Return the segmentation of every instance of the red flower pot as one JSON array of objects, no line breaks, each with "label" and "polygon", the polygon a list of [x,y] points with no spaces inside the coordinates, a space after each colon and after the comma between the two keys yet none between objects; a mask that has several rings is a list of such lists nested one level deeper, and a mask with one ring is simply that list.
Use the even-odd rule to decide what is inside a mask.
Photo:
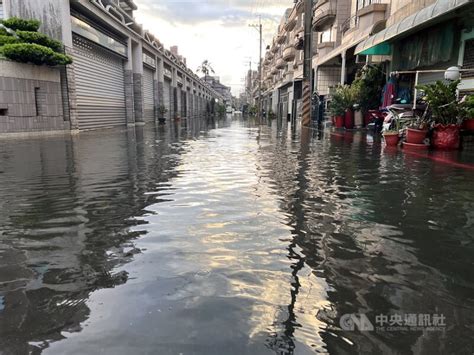
[{"label": "red flower pot", "polygon": [[384,133],[384,139],[387,146],[393,147],[398,145],[399,139],[399,134],[397,133]]},{"label": "red flower pot", "polygon": [[469,131],[474,131],[474,118],[470,118],[472,119],[467,119],[463,121],[463,123],[462,128]]},{"label": "red flower pot", "polygon": [[436,124],[433,131],[432,142],[434,148],[439,149],[449,150],[454,149],[459,149],[460,145],[460,126],[453,124],[448,125]]},{"label": "red flower pot", "polygon": [[335,127],[338,128],[343,128],[344,126],[344,116],[335,116]]},{"label": "red flower pot", "polygon": [[411,128],[407,128],[406,137],[406,142],[412,144],[423,144],[424,139],[425,139],[428,132],[428,130],[420,130]]},{"label": "red flower pot", "polygon": [[344,125],[346,129],[353,129],[354,127],[354,115],[353,111],[349,109],[345,112],[344,121]]}]

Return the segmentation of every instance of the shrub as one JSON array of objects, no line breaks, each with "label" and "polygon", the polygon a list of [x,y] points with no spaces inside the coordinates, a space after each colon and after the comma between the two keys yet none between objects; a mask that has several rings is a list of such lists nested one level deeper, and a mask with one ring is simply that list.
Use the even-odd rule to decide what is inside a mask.
[{"label": "shrub", "polygon": [[432,114],[432,118],[435,123],[446,124],[453,124],[458,123],[458,121],[463,112],[463,107],[458,103],[457,96],[457,88],[461,80],[450,82],[436,81],[434,84],[422,85],[416,87],[424,93],[425,99],[428,103]]},{"label": "shrub", "polygon": [[28,31],[36,32],[39,28],[41,23],[37,20],[32,19],[32,20],[23,19],[15,17],[10,18],[2,21],[1,23],[5,26],[13,30]]},{"label": "shrub", "polygon": [[11,36],[0,34],[0,46],[2,46],[6,44],[11,44],[20,42],[19,41],[19,39],[12,36]]},{"label": "shrub", "polygon": [[50,66],[71,64],[72,60],[69,56],[55,52],[51,49],[37,44],[23,43],[18,44],[7,44],[2,47],[1,50],[4,56],[9,59],[15,61],[25,63],[32,63],[38,65],[46,64]]},{"label": "shrub", "polygon": [[16,31],[17,35],[22,41],[22,42],[39,44],[40,45],[50,48],[56,52],[61,52],[63,47],[61,42],[53,39],[41,33],[28,31]]}]

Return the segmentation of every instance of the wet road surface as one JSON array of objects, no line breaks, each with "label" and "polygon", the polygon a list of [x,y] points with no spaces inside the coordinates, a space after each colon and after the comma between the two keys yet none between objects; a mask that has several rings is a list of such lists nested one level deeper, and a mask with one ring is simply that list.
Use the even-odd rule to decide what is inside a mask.
[{"label": "wet road surface", "polygon": [[[257,126],[248,121],[227,119],[216,123],[203,121],[86,133],[72,137],[56,137],[0,141],[0,354],[303,354],[320,353],[343,354],[473,354],[474,348],[474,172],[461,166],[385,149],[379,140],[361,133],[309,133],[302,136],[287,125]],[[445,316],[445,326],[438,328],[360,330],[358,324],[339,322],[347,314],[365,315],[375,327],[376,315],[436,315]],[[471,152],[441,156],[468,165],[474,161]]]}]

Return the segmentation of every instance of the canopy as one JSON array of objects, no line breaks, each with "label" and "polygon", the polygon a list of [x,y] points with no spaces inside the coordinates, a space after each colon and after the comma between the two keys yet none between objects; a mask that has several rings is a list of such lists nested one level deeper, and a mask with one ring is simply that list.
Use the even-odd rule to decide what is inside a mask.
[{"label": "canopy", "polygon": [[[428,25],[439,17],[444,16],[470,3],[473,4],[472,0],[437,0],[435,3],[407,17],[401,21],[370,37],[358,44],[355,50],[355,54],[373,54],[369,51],[380,52],[388,47],[389,41],[411,30]],[[375,48],[382,43],[385,46]]]}]

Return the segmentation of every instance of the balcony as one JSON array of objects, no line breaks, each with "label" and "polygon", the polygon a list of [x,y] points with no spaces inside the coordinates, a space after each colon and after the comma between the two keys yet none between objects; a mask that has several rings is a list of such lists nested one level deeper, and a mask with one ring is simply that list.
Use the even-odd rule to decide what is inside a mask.
[{"label": "balcony", "polygon": [[359,23],[359,17],[356,15],[350,17],[343,22],[340,29],[343,36],[350,30],[357,28]]},{"label": "balcony", "polygon": [[[297,18],[295,16],[291,16],[286,23],[284,29],[286,30],[284,31],[291,32],[295,27],[297,22]],[[293,10],[292,15],[294,12]]]},{"label": "balcony", "polygon": [[283,31],[277,36],[277,42],[278,44],[282,44],[286,41],[287,33]]},{"label": "balcony", "polygon": [[279,58],[276,63],[276,68],[279,69],[284,69],[287,65],[286,61],[282,58]]},{"label": "balcony", "polygon": [[284,49],[282,54],[283,60],[287,61],[285,62],[290,62],[294,60],[296,52],[295,48],[294,48],[293,44],[288,44]]},{"label": "balcony", "polygon": [[279,69],[278,70],[276,66],[274,66],[271,71],[272,76],[273,75],[276,75],[278,73]]},{"label": "balcony", "polygon": [[322,57],[323,57],[333,50],[335,47],[335,42],[322,42],[317,45],[317,51],[319,56]]},{"label": "balcony", "polygon": [[274,55],[279,49],[279,45],[274,44],[271,49],[271,51]]},{"label": "balcony", "polygon": [[297,4],[296,5],[296,12],[299,16],[300,15],[304,12],[304,2],[303,0],[299,0]]},{"label": "balcony", "polygon": [[319,1],[314,8],[313,25],[313,31],[319,32],[323,32],[329,28],[333,25],[336,18],[336,6],[332,1],[328,0]]}]

